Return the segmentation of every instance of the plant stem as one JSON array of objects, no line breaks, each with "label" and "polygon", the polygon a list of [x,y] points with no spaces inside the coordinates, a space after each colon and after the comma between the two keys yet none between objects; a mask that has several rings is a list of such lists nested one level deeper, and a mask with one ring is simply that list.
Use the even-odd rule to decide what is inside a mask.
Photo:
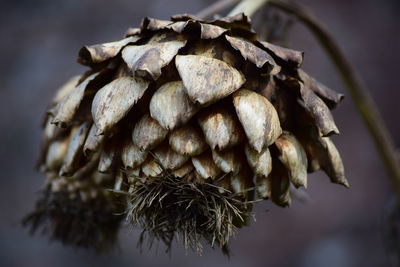
[{"label": "plant stem", "polygon": [[204,9],[197,13],[196,16],[200,18],[205,19],[213,15],[218,13],[227,8],[239,2],[241,0],[220,0],[212,4]]},{"label": "plant stem", "polygon": [[303,7],[293,2],[278,0],[269,0],[268,4],[278,8],[297,17],[303,23],[309,28],[319,41],[333,62],[340,73],[344,82],[347,86],[352,99],[363,119],[372,137],[376,147],[379,152],[387,170],[393,186],[398,197],[400,198],[400,164],[398,154],[391,136],[379,112],[377,107],[363,81],[358,73],[342,52],[335,40],[327,30],[324,25],[316,19],[310,11]]},{"label": "plant stem", "polygon": [[242,0],[236,7],[229,12],[228,16],[232,16],[237,14],[239,13],[243,13],[249,17],[250,17],[261,7],[269,1],[267,0]]}]

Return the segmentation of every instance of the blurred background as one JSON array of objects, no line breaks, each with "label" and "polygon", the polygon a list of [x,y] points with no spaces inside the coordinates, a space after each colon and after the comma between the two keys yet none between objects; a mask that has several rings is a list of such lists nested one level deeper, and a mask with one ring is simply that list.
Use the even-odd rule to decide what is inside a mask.
[{"label": "blurred background", "polygon": [[[214,1],[208,0],[62,0],[2,0],[0,11],[0,128],[0,266],[30,266],[139,266],[281,266],[318,267],[389,266],[389,257],[384,245],[385,219],[392,194],[386,173],[369,136],[350,98],[346,98],[334,113],[341,135],[334,138],[343,158],[351,188],[347,189],[330,183],[328,178],[320,172],[310,175],[308,192],[312,199],[307,205],[295,201],[290,208],[282,209],[267,203],[256,205],[256,221],[249,227],[241,230],[231,244],[233,254],[230,260],[223,256],[218,250],[206,249],[203,257],[185,251],[179,243],[174,247],[171,255],[164,254],[164,246],[140,253],[136,246],[139,230],[126,228],[121,231],[120,250],[106,255],[99,255],[93,252],[65,247],[40,235],[30,236],[27,230],[21,227],[20,220],[33,208],[44,177],[33,168],[38,155],[41,136],[40,122],[43,114],[57,87],[70,77],[86,69],[75,62],[80,46],[119,39],[128,27],[138,25],[144,15],[166,19],[171,15],[184,12],[195,13]],[[345,1],[297,0],[312,9],[318,18],[322,20],[337,39],[342,49],[361,74],[372,93],[398,146],[400,146],[400,114],[398,77],[400,56],[400,2],[396,0],[349,0]],[[328,86],[348,95],[336,71],[311,34],[302,25],[295,25],[290,32],[289,44],[293,48],[305,51],[305,69]]]}]

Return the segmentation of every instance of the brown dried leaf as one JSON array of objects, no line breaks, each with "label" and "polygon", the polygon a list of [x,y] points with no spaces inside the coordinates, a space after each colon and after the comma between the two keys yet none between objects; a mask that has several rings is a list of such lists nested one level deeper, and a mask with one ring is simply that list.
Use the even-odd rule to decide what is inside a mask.
[{"label": "brown dried leaf", "polygon": [[85,156],[88,156],[94,153],[99,151],[100,147],[102,144],[104,140],[105,135],[98,135],[96,134],[98,130],[95,124],[93,123],[91,127],[85,142],[83,149]]},{"label": "brown dried leaf", "polygon": [[[345,177],[343,164],[340,155],[338,151],[329,137],[321,137],[317,128],[309,123],[312,123],[311,119],[300,115],[297,120],[301,122],[300,129],[296,133],[296,137],[298,138],[306,152],[308,157],[309,167],[309,171],[315,171],[319,169],[323,169],[333,183],[344,185],[345,187],[349,187],[349,183]],[[305,128],[309,129],[307,131],[301,130]]]},{"label": "brown dried leaf", "polygon": [[257,152],[261,152],[265,148],[272,144],[279,136],[283,132],[280,126],[278,114],[272,104],[264,97],[254,92],[243,89],[233,94],[233,102],[236,109],[236,112],[243,127],[250,144]]},{"label": "brown dried leaf", "polygon": [[304,53],[302,52],[286,48],[279,46],[266,42],[259,42],[270,54],[274,56],[277,61],[282,61],[283,64],[286,64],[291,67],[298,68],[302,64],[304,56]]},{"label": "brown dried leaf", "polygon": [[324,136],[329,136],[335,134],[339,134],[339,131],[335,123],[332,115],[327,105],[309,88],[304,86],[301,82],[296,79],[292,78],[288,78],[285,82],[289,84],[289,86],[293,87],[299,91],[303,106],[313,118],[317,127],[318,127],[323,137]]},{"label": "brown dried leaf", "polygon": [[148,114],[145,114],[137,123],[134,128],[132,136],[132,139],[135,145],[141,149],[148,150],[152,149],[162,142],[166,136],[169,130],[164,129],[159,123]]},{"label": "brown dried leaf", "polygon": [[245,147],[245,152],[248,164],[251,167],[254,174],[259,177],[268,177],[272,169],[272,160],[269,149],[268,148],[264,148],[261,152],[258,152],[251,147],[250,145],[246,144]]},{"label": "brown dried leaf", "polygon": [[265,51],[258,47],[252,43],[241,38],[232,37],[227,35],[225,37],[232,47],[240,52],[243,58],[253,63],[259,68],[264,68],[268,63],[268,68],[271,75],[275,75],[279,73],[281,68],[277,65],[272,57]]},{"label": "brown dried leaf", "polygon": [[183,82],[191,101],[200,103],[202,105],[209,105],[229,95],[239,89],[244,84],[245,80],[244,76],[236,69],[224,62],[220,60],[202,56],[188,55],[182,56],[180,55],[176,57],[175,62],[180,76]]},{"label": "brown dried leaf", "polygon": [[118,55],[122,48],[130,43],[135,43],[142,38],[138,36],[131,36],[124,39],[117,41],[100,44],[89,46],[84,46],[79,52],[78,62],[84,65],[92,66],[92,65],[103,62]]},{"label": "brown dried leaf", "polygon": [[169,35],[166,33],[162,33],[153,37],[147,44],[130,46],[125,47],[122,51],[122,57],[130,69],[140,75],[149,74],[155,81],[161,74],[161,69],[171,62],[181,48],[185,46],[186,42],[182,37]]},{"label": "brown dried leaf", "polygon": [[149,152],[141,150],[134,144],[133,143],[131,139],[127,139],[129,140],[126,140],[122,147],[121,156],[122,163],[126,169],[134,169],[141,165],[146,159]]},{"label": "brown dried leaf", "polygon": [[70,140],[66,156],[65,156],[62,167],[61,167],[59,175],[62,176],[72,176],[75,172],[77,170],[81,167],[81,160],[83,156],[83,146],[88,132],[90,127],[89,123],[86,122],[81,125],[75,130],[71,131]]},{"label": "brown dried leaf", "polygon": [[240,169],[243,164],[243,159],[240,153],[241,152],[234,148],[229,148],[231,149],[226,149],[222,151],[214,150],[212,150],[212,156],[215,163],[223,172],[228,173],[232,172],[233,173],[238,173]]},{"label": "brown dried leaf", "polygon": [[190,124],[188,124],[183,127],[175,130],[170,133],[169,138],[169,144],[173,150],[182,155],[193,156],[199,155],[207,149],[207,144],[204,138],[203,134],[199,128]]},{"label": "brown dried leaf", "polygon": [[141,98],[148,87],[149,82],[140,78],[126,77],[122,77],[117,79],[116,79],[99,90],[95,95],[92,106],[92,113],[93,119],[98,129],[96,134],[99,135],[103,134],[110,129],[123,118],[137,101]]},{"label": "brown dried leaf", "polygon": [[343,100],[344,96],[343,94],[338,93],[335,91],[327,87],[310,76],[305,72],[299,68],[298,73],[298,74],[300,78],[303,82],[304,83],[304,87],[308,88],[314,92],[320,97],[322,98],[327,105],[331,108],[333,108]]},{"label": "brown dried leaf", "polygon": [[63,127],[67,126],[71,122],[79,107],[84,97],[86,89],[89,83],[95,79],[101,72],[98,72],[93,74],[88,77],[83,81],[74,89],[68,94],[64,96],[55,109],[55,116],[51,123],[58,125],[57,126],[61,125]]},{"label": "brown dried leaf", "polygon": [[307,156],[305,151],[295,136],[288,132],[283,132],[281,136],[275,141],[275,144],[278,149],[280,154],[279,158],[283,164],[289,172],[289,176],[292,183],[296,188],[302,186],[306,188],[307,186],[307,169],[308,165]]},{"label": "brown dried leaf", "polygon": [[175,170],[179,168],[185,163],[186,163],[189,158],[189,156],[185,156],[178,153],[173,150],[169,147],[168,142],[164,142],[164,143],[158,146],[154,151],[155,156],[156,158],[163,167],[164,169],[171,170]]},{"label": "brown dried leaf", "polygon": [[214,179],[222,172],[214,162],[210,151],[205,151],[205,152],[198,156],[192,158],[192,163],[195,168],[197,172],[202,178],[207,179],[209,178]]},{"label": "brown dried leaf", "polygon": [[150,102],[150,113],[152,117],[158,121],[161,126],[167,129],[171,130],[184,124],[189,121],[192,116],[197,112],[198,108],[193,102],[191,102],[181,81],[176,81],[167,83],[160,87],[154,94]]},{"label": "brown dried leaf", "polygon": [[205,136],[206,141],[214,151],[217,146],[220,151],[224,149],[235,145],[241,142],[244,136],[243,131],[239,123],[234,115],[228,109],[221,107],[219,108],[212,108],[207,110],[200,115],[198,119],[199,124],[201,127]]}]

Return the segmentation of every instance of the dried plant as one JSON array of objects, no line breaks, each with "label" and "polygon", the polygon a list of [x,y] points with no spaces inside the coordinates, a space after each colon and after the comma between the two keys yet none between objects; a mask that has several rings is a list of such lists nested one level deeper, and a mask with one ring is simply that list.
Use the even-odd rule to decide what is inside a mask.
[{"label": "dried plant", "polygon": [[[181,235],[185,246],[202,253],[201,239],[213,245],[217,244],[226,252],[229,239],[237,228],[247,224],[255,191],[260,199],[270,199],[276,204],[284,207],[291,204],[290,183],[297,187],[307,187],[307,173],[323,169],[334,183],[348,186],[340,156],[329,136],[339,133],[330,111],[342,100],[343,96],[321,84],[302,70],[303,53],[258,40],[248,17],[243,13],[206,22],[188,14],[173,16],[170,21],[145,18],[140,28],[130,28],[123,40],[81,48],[77,61],[91,68],[85,74],[73,78],[58,90],[46,116],[42,154],[39,165],[51,184],[67,181],[71,183],[83,181],[103,194],[117,192],[126,197],[126,212],[129,223],[143,228],[142,238],[147,236],[151,245],[154,240],[162,240],[169,248],[176,236]],[[94,213],[99,210],[79,199],[76,209]],[[51,196],[44,206],[49,206],[58,198],[51,188],[46,194]],[[105,206],[116,204],[111,198],[106,197]],[[66,194],[65,205],[74,200]],[[69,233],[54,236],[63,240]],[[56,229],[70,230],[55,223]],[[88,235],[85,240],[93,239]]]}]

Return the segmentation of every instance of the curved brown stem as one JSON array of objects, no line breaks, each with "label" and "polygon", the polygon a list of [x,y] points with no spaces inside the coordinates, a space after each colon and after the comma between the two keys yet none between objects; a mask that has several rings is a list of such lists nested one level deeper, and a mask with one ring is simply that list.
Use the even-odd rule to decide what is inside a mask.
[{"label": "curved brown stem", "polygon": [[220,0],[216,2],[205,8],[196,14],[196,16],[200,18],[205,19],[226,9],[232,6],[240,1],[241,0]]},{"label": "curved brown stem", "polygon": [[379,152],[387,170],[390,178],[398,197],[400,197],[400,164],[397,152],[393,141],[389,131],[386,126],[366,86],[358,73],[352,65],[344,55],[337,43],[322,23],[317,20],[309,10],[293,2],[280,0],[269,0],[267,4],[278,8],[297,17],[301,22],[307,26],[316,37],[332,60],[341,75],[344,82],[347,86],[352,99],[363,119],[372,137],[376,147]]}]

